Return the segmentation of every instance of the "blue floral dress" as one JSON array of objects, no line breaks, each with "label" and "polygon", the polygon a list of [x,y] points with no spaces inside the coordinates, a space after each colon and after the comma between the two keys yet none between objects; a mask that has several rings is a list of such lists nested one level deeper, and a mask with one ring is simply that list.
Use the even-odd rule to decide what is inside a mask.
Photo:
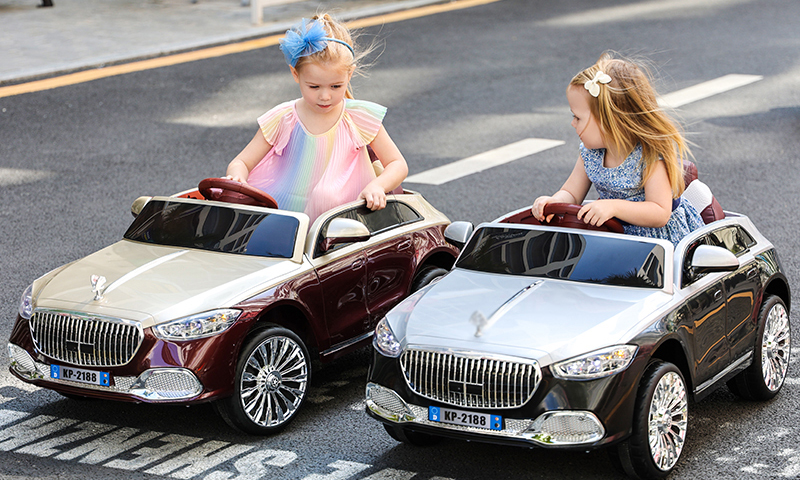
[{"label": "blue floral dress", "polygon": [[[640,202],[645,200],[645,194],[644,189],[641,185],[643,169],[642,156],[642,145],[637,145],[629,156],[619,166],[612,168],[603,167],[605,149],[588,149],[581,143],[580,154],[588,177],[595,187],[600,199],[621,199]],[[665,239],[677,244],[686,234],[705,225],[702,218],[695,208],[687,201],[681,197],[673,201],[673,209],[671,217],[665,226],[659,228],[638,226],[623,223],[625,234]]]}]

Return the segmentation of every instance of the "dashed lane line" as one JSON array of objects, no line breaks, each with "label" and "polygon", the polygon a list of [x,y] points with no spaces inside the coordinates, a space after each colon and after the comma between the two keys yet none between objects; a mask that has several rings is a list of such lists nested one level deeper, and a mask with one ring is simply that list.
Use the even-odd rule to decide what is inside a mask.
[{"label": "dashed lane line", "polygon": [[712,80],[664,95],[659,100],[659,105],[663,108],[676,108],[719,94],[754,83],[763,79],[763,76],[756,75],[730,74],[719,78]]},{"label": "dashed lane line", "polygon": [[406,182],[439,185],[494,167],[508,163],[524,157],[550,149],[564,144],[564,141],[533,138],[529,138],[508,145],[448,164],[444,165],[407,177]]}]

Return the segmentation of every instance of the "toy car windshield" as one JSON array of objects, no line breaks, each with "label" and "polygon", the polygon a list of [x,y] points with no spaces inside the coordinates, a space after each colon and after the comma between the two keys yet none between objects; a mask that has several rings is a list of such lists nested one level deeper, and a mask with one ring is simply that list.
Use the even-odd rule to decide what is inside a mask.
[{"label": "toy car windshield", "polygon": [[148,202],[124,235],[125,239],[153,244],[220,252],[279,258],[292,258],[299,222],[295,217],[273,213],[260,212],[232,206],[225,206],[152,199]]},{"label": "toy car windshield", "polygon": [[552,278],[588,283],[651,288],[663,288],[665,251],[661,245],[633,239],[621,239],[605,236],[513,228],[487,227],[478,230],[464,249],[455,267],[490,273]]}]

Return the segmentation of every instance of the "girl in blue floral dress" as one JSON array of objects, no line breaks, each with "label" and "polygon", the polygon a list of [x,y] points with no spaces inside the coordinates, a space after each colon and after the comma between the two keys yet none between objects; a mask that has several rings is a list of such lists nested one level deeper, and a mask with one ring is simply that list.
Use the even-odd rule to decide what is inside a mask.
[{"label": "girl in blue floral dress", "polygon": [[588,224],[598,226],[612,218],[622,220],[626,234],[666,239],[676,244],[687,234],[705,224],[696,209],[680,196],[685,188],[681,161],[690,153],[679,128],[658,105],[656,94],[644,70],[631,61],[613,58],[610,54],[603,54],[596,64],[575,76],[568,86],[567,97],[573,116],[572,125],[581,140],[580,156],[571,174],[560,190],[551,196],[542,196],[536,199],[531,211],[538,220],[544,220],[544,206],[549,203],[564,203],[581,204],[593,184],[600,199],[583,205],[577,216]]}]

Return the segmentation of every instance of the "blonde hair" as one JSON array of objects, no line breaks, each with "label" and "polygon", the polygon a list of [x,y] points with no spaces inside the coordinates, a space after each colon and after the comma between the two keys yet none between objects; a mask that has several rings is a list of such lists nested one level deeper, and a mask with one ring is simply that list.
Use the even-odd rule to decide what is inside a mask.
[{"label": "blonde hair", "polygon": [[611,83],[600,85],[600,92],[596,99],[590,97],[589,105],[591,113],[599,124],[604,141],[609,144],[618,152],[627,156],[637,144],[642,144],[642,161],[644,165],[642,184],[652,175],[652,168],[659,159],[664,160],[674,199],[680,196],[685,187],[683,177],[683,160],[689,157],[691,153],[679,127],[658,104],[656,93],[651,84],[649,72],[643,67],[630,60],[614,58],[606,51],[594,65],[575,75],[570,83],[570,87],[577,86],[583,89],[585,82],[592,80],[597,72],[601,71],[611,77]]},{"label": "blonde hair", "polygon": [[[375,48],[370,46],[363,50],[359,49],[355,43],[357,35],[349,30],[346,26],[332,18],[328,13],[315,15],[312,20],[320,23],[326,31],[328,36],[344,42],[352,47],[353,51],[340,43],[329,41],[326,48],[307,56],[300,57],[294,67],[298,72],[306,63],[313,63],[319,65],[330,65],[355,74],[360,72],[363,66],[360,61]],[[352,87],[348,84],[346,98],[353,99]]]}]

